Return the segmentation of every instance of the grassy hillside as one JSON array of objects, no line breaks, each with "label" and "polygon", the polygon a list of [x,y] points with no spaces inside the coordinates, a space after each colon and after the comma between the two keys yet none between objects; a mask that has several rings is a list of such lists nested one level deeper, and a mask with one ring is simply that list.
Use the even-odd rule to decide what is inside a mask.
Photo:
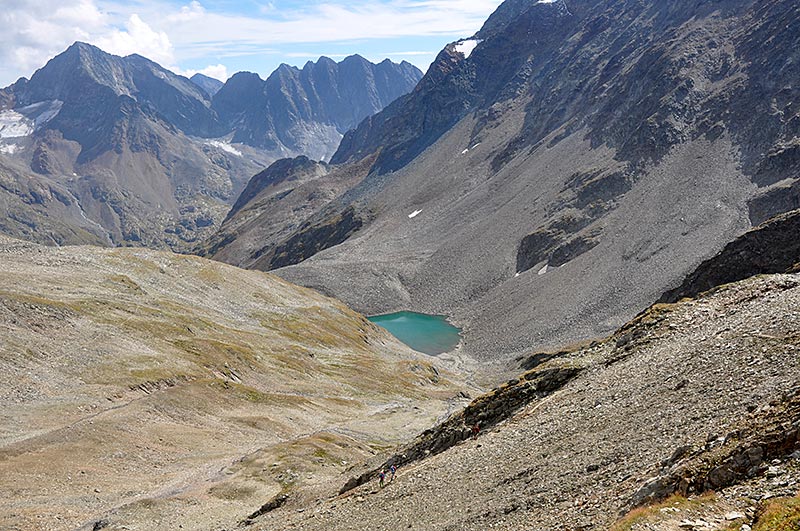
[{"label": "grassy hillside", "polygon": [[336,477],[351,463],[411,437],[443,415],[461,388],[444,372],[338,302],[263,273],[249,272],[202,259],[144,250],[103,249],[88,247],[49,248],[2,238],[0,250],[0,529],[72,529],[106,519],[113,525],[144,525],[146,529],[209,528],[245,517],[275,495],[311,496],[318,483]]}]

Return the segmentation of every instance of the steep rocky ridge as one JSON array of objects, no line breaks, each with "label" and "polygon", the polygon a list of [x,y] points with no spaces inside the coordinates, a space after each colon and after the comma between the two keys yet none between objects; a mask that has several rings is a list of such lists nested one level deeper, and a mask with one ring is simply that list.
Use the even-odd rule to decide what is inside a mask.
[{"label": "steep rocky ridge", "polygon": [[146,250],[75,247],[53,248],[0,237],[0,500],[0,528],[5,530],[140,529],[158,530],[231,528],[273,496],[286,495],[294,503],[304,503],[329,481],[336,481],[347,464],[409,439],[460,404],[459,392],[470,390],[432,358],[415,354],[385,332],[338,302],[266,274],[245,271],[202,259]]},{"label": "steep rocky ridge", "polygon": [[792,211],[772,219],[746,233],[729,244],[717,255],[699,265],[697,269],[687,276],[681,285],[667,292],[660,298],[658,302],[675,302],[685,297],[693,297],[702,292],[724,284],[763,274],[797,272],[800,268],[800,211]]},{"label": "steep rocky ridge", "polygon": [[283,64],[264,81],[255,74],[246,72],[235,74],[214,97],[213,107],[233,134],[232,140],[290,155],[304,154],[315,160],[328,159],[336,150],[343,134],[355,126],[363,119],[381,110],[388,104],[413,89],[422,76],[421,72],[409,63],[403,62],[398,65],[386,60],[376,65],[355,54],[337,63],[324,56],[315,63],[310,61],[301,69]]},{"label": "steep rocky ridge", "polygon": [[[294,159],[281,159],[251,179],[215,235],[195,250],[198,254],[242,267],[266,270],[273,269],[281,264],[295,263],[317,252],[321,246],[339,243],[362,225],[363,218],[354,216],[354,209],[348,210],[341,216],[330,219],[324,218],[327,223],[316,225],[317,231],[309,230],[312,222],[331,202],[356,185],[367,175],[374,157],[365,159],[358,164],[343,166],[330,166],[302,156]],[[291,239],[298,233],[309,241],[306,247]],[[329,237],[322,236],[326,230]]]},{"label": "steep rocky ridge", "polygon": [[[409,64],[386,61],[376,65],[355,56],[338,64],[326,59],[306,65],[303,71],[284,66],[265,82],[253,74],[238,74],[223,87],[206,78],[195,77],[195,82],[175,74],[140,56],[116,57],[85,43],[76,43],[31,76],[0,91],[0,158],[18,169],[3,176],[23,188],[26,180],[45,181],[49,187],[67,190],[80,216],[62,216],[63,207],[44,204],[24,215],[31,220],[44,213],[51,221],[8,233],[46,243],[73,243],[96,242],[188,250],[216,230],[249,178],[282,156],[307,154],[321,159],[335,151],[342,133],[365,116],[379,110],[395,97],[412,89],[421,73]],[[240,79],[253,79],[252,91],[242,90]],[[66,226],[51,234],[51,223]],[[6,187],[9,202],[20,203]],[[85,231],[94,234],[88,239],[74,234]],[[271,135],[282,140],[275,143],[264,139]]]},{"label": "steep rocky ridge", "polygon": [[317,227],[331,224],[349,209],[367,221],[338,246],[317,245],[319,254],[295,253],[300,263],[279,269],[280,276],[340,298],[366,314],[408,309],[449,315],[466,330],[465,352],[485,358],[518,354],[534,345],[544,348],[607,334],[625,322],[766,215],[792,208],[796,180],[792,140],[797,133],[796,82],[799,6],[788,1],[689,2],[562,0],[550,3],[506,2],[475,37],[476,46],[467,58],[463,42],[449,44],[414,91],[348,132],[332,162],[346,166],[369,155],[377,158],[368,176],[289,237],[269,245],[299,242],[307,249]]},{"label": "steep rocky ridge", "polygon": [[[343,495],[297,512],[292,506],[256,519],[256,529],[354,529],[582,529],[586,530],[657,529],[726,530],[757,522],[760,500],[795,495],[800,481],[798,442],[800,375],[797,353],[800,348],[800,275],[758,276],[676,304],[654,305],[610,337],[561,354],[479,398],[436,429],[427,431],[387,461],[374,459],[363,469],[365,484],[351,480]],[[676,492],[697,500],[672,498],[649,513],[641,512],[615,526],[620,515],[645,502],[663,500]],[[398,475],[385,489],[378,488],[372,471],[400,461]],[[472,421],[486,422],[476,438],[468,436]],[[699,496],[711,488],[717,495]]]}]

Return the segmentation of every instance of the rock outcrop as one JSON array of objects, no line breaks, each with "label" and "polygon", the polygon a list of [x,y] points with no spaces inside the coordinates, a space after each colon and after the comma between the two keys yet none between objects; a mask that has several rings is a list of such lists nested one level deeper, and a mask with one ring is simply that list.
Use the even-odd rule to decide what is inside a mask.
[{"label": "rock outcrop", "polygon": [[680,286],[666,292],[658,302],[675,302],[685,297],[693,297],[700,293],[722,285],[762,274],[796,272],[800,269],[800,211],[795,210],[772,219],[746,233],[729,244],[716,256],[704,262],[684,280]]}]

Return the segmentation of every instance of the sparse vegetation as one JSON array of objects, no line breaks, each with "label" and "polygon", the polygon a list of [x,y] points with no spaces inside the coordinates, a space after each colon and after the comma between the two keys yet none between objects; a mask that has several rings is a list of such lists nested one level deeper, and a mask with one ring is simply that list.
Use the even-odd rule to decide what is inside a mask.
[{"label": "sparse vegetation", "polygon": [[800,527],[800,497],[794,498],[780,498],[767,501],[759,512],[754,526],[752,531],[797,531]]},{"label": "sparse vegetation", "polygon": [[644,507],[636,508],[611,527],[609,531],[636,531],[639,529],[652,529],[648,526],[656,525],[660,522],[670,518],[674,519],[675,513],[685,513],[685,512],[715,501],[716,497],[713,493],[709,493],[702,496],[689,499],[681,496],[675,495],[660,503]]}]

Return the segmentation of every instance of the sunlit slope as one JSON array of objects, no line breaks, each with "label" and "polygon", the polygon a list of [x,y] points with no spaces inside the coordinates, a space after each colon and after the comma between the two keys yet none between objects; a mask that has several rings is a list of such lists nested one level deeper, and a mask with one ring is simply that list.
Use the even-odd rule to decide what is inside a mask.
[{"label": "sunlit slope", "polygon": [[107,517],[129,523],[139,521],[149,529],[173,529],[180,524],[199,529],[245,516],[279,492],[297,492],[341,471],[347,461],[408,438],[431,425],[458,391],[448,378],[386,333],[338,302],[263,273],[245,271],[202,259],[146,250],[44,247],[0,238],[0,501],[0,529],[72,529]]}]

